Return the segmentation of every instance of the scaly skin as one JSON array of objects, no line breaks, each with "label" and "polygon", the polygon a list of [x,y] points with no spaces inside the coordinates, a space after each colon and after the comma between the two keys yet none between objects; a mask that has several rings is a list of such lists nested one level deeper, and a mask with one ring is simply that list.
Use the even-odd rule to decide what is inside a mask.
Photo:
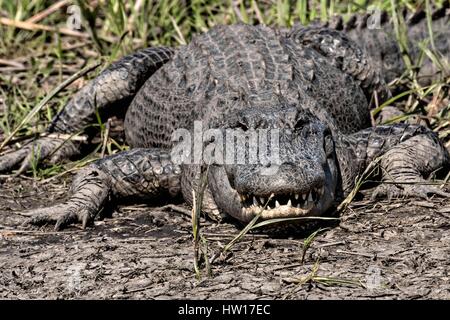
[{"label": "scaly skin", "polygon": [[81,170],[74,179],[70,191],[71,195],[64,203],[45,208],[34,210],[30,222],[36,225],[51,223],[56,223],[55,228],[59,229],[69,224],[79,222],[85,227],[91,223],[101,208],[114,197],[124,200],[128,198],[146,200],[151,200],[160,197],[176,197],[180,191],[180,179],[181,167],[171,164],[169,151],[155,149],[141,149],[137,148],[115,157],[107,157]]},{"label": "scaly skin", "polygon": [[[75,222],[90,223],[108,200],[140,199],[183,196],[187,203],[192,203],[192,189],[197,189],[201,163],[178,165],[168,156],[173,146],[172,133],[181,127],[193,132],[195,120],[201,120],[204,128],[215,128],[226,137],[230,132],[250,135],[258,130],[279,129],[279,163],[248,163],[249,157],[243,144],[232,145],[236,154],[245,154],[246,163],[212,163],[208,171],[208,183],[202,208],[212,218],[218,220],[230,216],[247,223],[259,212],[264,219],[325,214],[341,198],[352,189],[355,180],[375,158],[381,157],[380,167],[384,184],[376,190],[375,196],[449,195],[436,188],[418,184],[432,172],[449,164],[449,155],[434,133],[423,127],[404,125],[370,127],[369,98],[375,90],[383,97],[386,93],[382,72],[367,53],[342,33],[322,28],[296,28],[285,34],[263,26],[234,25],[215,27],[205,34],[195,37],[189,45],[178,49],[177,53],[161,68],[152,67],[128,88],[125,80],[119,83],[127,88],[121,93],[111,89],[117,82],[112,73],[102,74],[82,91],[87,97],[98,96],[105,107],[136,93],[126,113],[125,128],[126,139],[133,149],[98,161],[80,172],[75,179],[71,197],[61,205],[31,211],[33,223],[55,222],[58,229]],[[87,102],[87,113],[69,112],[79,99],[78,94],[51,126],[65,132],[89,123],[93,105]],[[123,63],[129,56],[116,63],[126,75],[135,74],[137,65]],[[214,142],[207,139],[202,142],[208,147]],[[148,78],[142,86],[136,85]]]},{"label": "scaly skin", "polygon": [[423,177],[432,173],[436,168],[440,168],[449,163],[449,156],[435,133],[422,126],[405,124],[394,124],[374,127],[359,131],[350,135],[339,135],[336,140],[336,152],[341,171],[342,187],[345,196],[353,189],[355,180],[368,166],[371,162],[380,157],[381,179],[388,184],[381,184],[373,194],[373,198],[384,196],[397,197],[404,195],[410,196],[427,197],[429,193],[448,197],[448,194],[438,189],[425,186]]},{"label": "scaly skin", "polygon": [[[320,26],[342,31],[351,39],[367,52],[372,59],[375,66],[378,70],[382,70],[382,74],[386,83],[390,82],[400,75],[405,71],[405,66],[395,34],[394,24],[385,12],[381,12],[379,17],[380,26],[375,25],[377,16],[373,14],[356,14],[351,17],[344,23],[342,17],[338,16],[334,17],[331,21],[324,23],[319,23]],[[420,10],[411,15],[407,15],[405,10],[399,14],[405,19],[409,54],[413,63],[417,63],[420,55],[421,51],[417,43],[429,38],[429,33],[425,11]],[[445,1],[442,7],[436,10],[431,14],[433,35],[436,48],[438,53],[442,54],[447,63],[450,63],[449,55],[450,47],[450,1]],[[432,62],[429,57],[425,57],[423,62],[418,71],[419,75],[418,79],[421,83],[425,84],[438,77],[447,77],[449,74],[443,74]],[[426,47],[431,48],[431,44],[429,42]]]},{"label": "scaly skin", "polygon": [[[73,134],[82,133],[84,129],[95,121],[97,109],[101,115],[116,115],[125,109],[145,81],[173,55],[174,50],[169,48],[147,48],[125,57],[111,65],[97,77],[80,90],[69,102],[53,120],[46,132],[55,134],[34,141],[21,149],[0,157],[0,172],[9,171],[20,163],[19,174],[30,168],[33,161],[39,161],[50,157],[50,163],[56,163],[63,159],[78,154],[79,146],[69,138]],[[59,133],[63,137],[58,137]]]}]

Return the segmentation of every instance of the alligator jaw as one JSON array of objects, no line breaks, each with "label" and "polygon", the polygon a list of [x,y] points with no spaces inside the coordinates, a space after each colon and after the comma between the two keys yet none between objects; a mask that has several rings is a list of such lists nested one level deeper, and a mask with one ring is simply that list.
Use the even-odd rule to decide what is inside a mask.
[{"label": "alligator jaw", "polygon": [[262,196],[247,194],[240,194],[240,196],[242,207],[242,215],[248,217],[257,215],[259,213],[262,219],[282,218],[307,216],[317,212],[318,207],[321,207],[320,202],[324,193],[324,186],[320,187],[314,188],[309,191],[301,193],[281,194],[272,194],[269,196]]}]

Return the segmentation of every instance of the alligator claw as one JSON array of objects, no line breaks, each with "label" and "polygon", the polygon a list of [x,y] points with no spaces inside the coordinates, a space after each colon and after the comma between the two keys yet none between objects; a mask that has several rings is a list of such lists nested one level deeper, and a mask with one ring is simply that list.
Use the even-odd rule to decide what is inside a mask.
[{"label": "alligator claw", "polygon": [[94,217],[91,212],[88,208],[76,208],[68,204],[61,204],[50,207],[31,210],[23,214],[31,216],[28,220],[24,222],[24,225],[30,225],[41,226],[51,224],[55,225],[54,229],[57,231],[61,230],[68,226],[72,224],[78,223],[82,223],[82,228],[85,229],[89,225],[93,223]]},{"label": "alligator claw", "polygon": [[18,173],[16,174],[19,174],[27,169],[27,167],[31,166],[31,163],[28,161],[24,161],[28,154],[29,156],[30,150],[26,147],[23,148],[18,150],[4,155],[0,157],[0,172],[10,171],[20,163],[22,162],[21,166]]},{"label": "alligator claw", "polygon": [[38,139],[31,143],[22,147],[18,150],[6,154],[0,157],[0,172],[8,172],[20,165],[16,175],[20,174],[31,168],[35,164],[36,164],[49,157],[50,157],[49,162],[53,164],[56,163],[62,159],[67,158],[78,153],[77,148],[72,142],[62,138],[54,137],[44,137]]},{"label": "alligator claw", "polygon": [[379,198],[386,197],[390,200],[394,198],[404,198],[409,197],[413,198],[416,197],[424,199],[428,199],[432,195],[448,198],[450,197],[450,193],[445,192],[434,186],[420,184],[420,182],[417,184],[382,184],[377,187],[374,191],[372,195],[372,200]]}]

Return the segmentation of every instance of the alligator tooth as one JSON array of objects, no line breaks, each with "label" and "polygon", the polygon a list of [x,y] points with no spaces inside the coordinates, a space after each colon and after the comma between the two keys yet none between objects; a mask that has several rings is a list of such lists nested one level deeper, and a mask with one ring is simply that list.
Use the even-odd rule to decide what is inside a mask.
[{"label": "alligator tooth", "polygon": [[266,201],[265,201],[264,197],[260,197],[261,204],[263,204],[264,205]]},{"label": "alligator tooth", "polygon": [[301,208],[300,203],[299,205],[298,203],[296,207],[300,209]]},{"label": "alligator tooth", "polygon": [[310,192],[308,196],[308,201],[313,201],[312,192]]},{"label": "alligator tooth", "polygon": [[280,207],[280,203],[277,201],[276,200],[275,204],[277,208]]},{"label": "alligator tooth", "polygon": [[320,191],[320,195],[323,195],[324,193],[324,186],[323,186],[318,190]]},{"label": "alligator tooth", "polygon": [[297,194],[295,194],[295,200],[298,200],[299,199],[299,195]]},{"label": "alligator tooth", "polygon": [[275,196],[274,193],[271,193],[270,197],[268,198],[273,198]]},{"label": "alligator tooth", "polygon": [[290,207],[292,206],[291,199],[289,199],[288,203],[287,201],[287,206]]},{"label": "alligator tooth", "polygon": [[266,209],[271,210],[271,207],[269,206],[266,207],[268,208]]},{"label": "alligator tooth", "polygon": [[258,202],[254,196],[253,198],[253,203],[256,207],[258,204]]},{"label": "alligator tooth", "polygon": [[307,197],[307,194],[305,193],[301,195],[303,196],[302,197],[303,201],[305,201]]}]

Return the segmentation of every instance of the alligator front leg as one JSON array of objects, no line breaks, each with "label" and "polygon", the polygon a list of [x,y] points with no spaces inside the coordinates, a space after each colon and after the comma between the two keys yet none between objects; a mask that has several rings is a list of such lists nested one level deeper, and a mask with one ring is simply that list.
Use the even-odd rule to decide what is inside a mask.
[{"label": "alligator front leg", "polygon": [[76,175],[71,188],[71,195],[65,202],[49,207],[31,210],[26,213],[33,217],[27,222],[36,225],[55,223],[55,229],[58,230],[72,223],[82,223],[83,228],[92,222],[108,201],[118,201],[126,199],[153,199],[161,197],[171,198],[180,195],[180,176],[181,170],[179,166],[172,163],[170,159],[170,152],[159,149],[133,149],[99,160],[83,169]]},{"label": "alligator front leg", "polygon": [[19,165],[19,174],[30,168],[32,163],[48,158],[50,163],[56,163],[62,159],[68,158],[78,153],[79,142],[71,136],[82,132],[95,121],[97,115],[116,115],[122,111],[123,107],[127,105],[147,79],[173,56],[174,50],[170,48],[160,48],[147,48],[124,57],[112,64],[78,92],[74,96],[54,119],[47,130],[48,136],[38,139],[14,152],[0,156],[0,172],[9,171]]},{"label": "alligator front leg", "polygon": [[399,124],[388,126],[379,126],[363,130],[352,135],[336,137],[336,150],[341,171],[344,193],[350,192],[358,175],[361,175],[371,162],[378,159],[378,164],[381,171],[381,183],[374,191],[373,198],[386,196],[390,198],[407,197],[426,197],[433,194],[446,197],[450,195],[437,187],[431,185],[424,179],[441,168],[448,167],[450,160],[449,154],[435,133],[421,126],[404,124]]}]

